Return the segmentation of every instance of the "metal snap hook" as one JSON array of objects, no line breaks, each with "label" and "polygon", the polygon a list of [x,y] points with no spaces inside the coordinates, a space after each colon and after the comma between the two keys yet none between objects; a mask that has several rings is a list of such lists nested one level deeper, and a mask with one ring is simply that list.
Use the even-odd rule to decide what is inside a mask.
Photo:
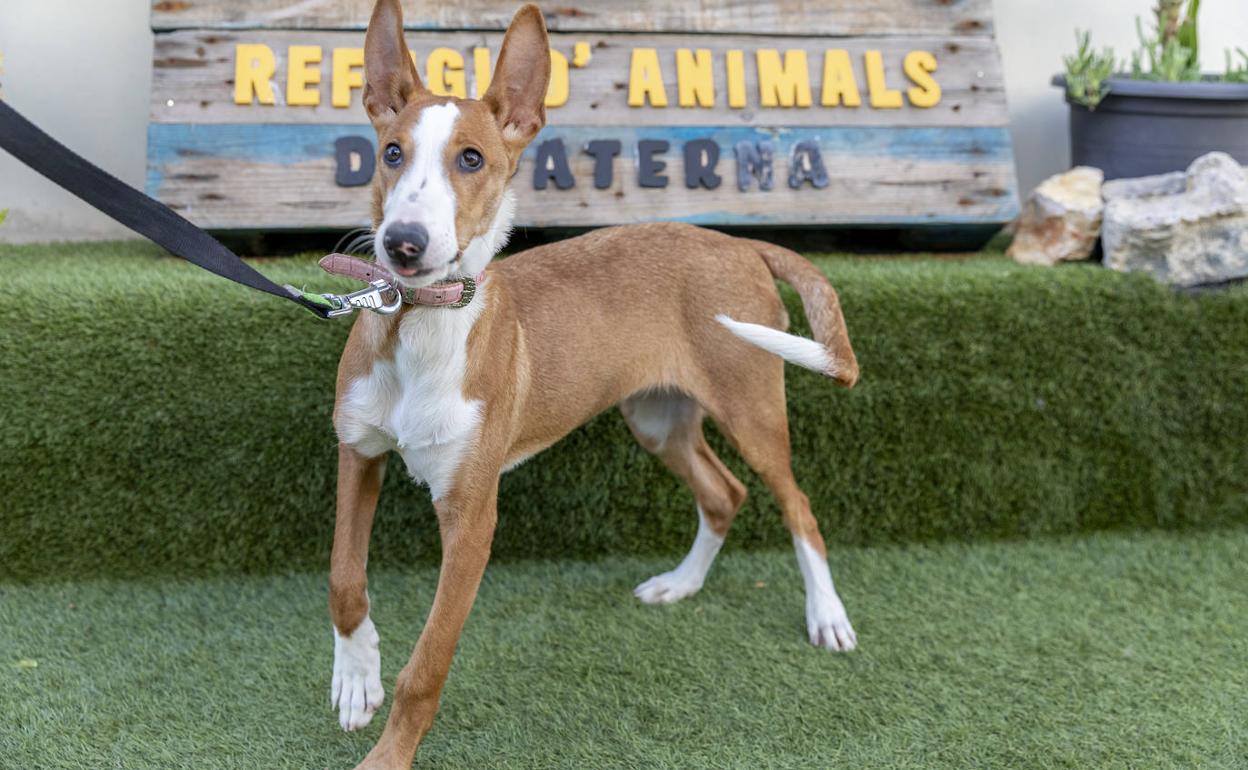
[{"label": "metal snap hook", "polygon": [[[370,283],[369,287],[346,295],[328,294],[321,295],[336,306],[327,313],[328,317],[338,317],[350,314],[358,309],[366,309],[384,315],[393,315],[402,307],[402,294],[385,280],[375,280]],[[389,301],[385,299],[387,292],[394,298]]]}]

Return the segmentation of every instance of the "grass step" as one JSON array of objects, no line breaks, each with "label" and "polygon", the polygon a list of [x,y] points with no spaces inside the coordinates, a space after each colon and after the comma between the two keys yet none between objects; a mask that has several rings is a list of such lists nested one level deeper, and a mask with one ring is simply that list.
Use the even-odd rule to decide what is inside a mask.
[{"label": "grass step", "polygon": [[[1248,286],[1199,297],[1176,295],[1145,277],[1120,275],[1094,267],[1024,268],[992,255],[968,260],[816,258],[839,289],[864,378],[848,393],[808,372],[788,367],[795,471],[832,543],[851,544],[1007,537],[1126,528],[1200,528],[1248,521]],[[5,369],[0,381],[0,576],[19,578],[315,569],[327,561],[332,527],[335,445],[330,419],[335,368],[349,322],[319,322],[293,306],[233,285],[143,245],[0,246],[0,357]],[[690,494],[632,440],[617,414],[609,413],[503,478],[496,556],[586,558],[615,553],[672,554],[685,550],[696,526]],[[377,522],[373,564],[399,565],[437,561],[437,529],[425,492],[412,486],[397,460],[391,465]],[[716,435],[714,442],[752,491],[729,540],[738,545],[775,548],[788,542],[771,499]],[[352,285],[324,277],[309,258],[258,262],[275,280],[322,290]],[[784,290],[798,332],[805,330],[799,303]]]}]

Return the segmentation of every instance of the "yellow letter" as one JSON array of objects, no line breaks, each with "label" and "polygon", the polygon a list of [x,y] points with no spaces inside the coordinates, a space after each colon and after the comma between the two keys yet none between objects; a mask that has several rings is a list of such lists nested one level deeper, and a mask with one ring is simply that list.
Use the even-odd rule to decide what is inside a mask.
[{"label": "yellow letter", "polygon": [[910,103],[916,107],[925,108],[930,108],[938,104],[941,98],[941,87],[930,74],[937,69],[937,61],[931,53],[925,51],[917,50],[908,53],[904,60],[903,68],[906,75],[915,83],[915,87],[908,89],[908,96]]},{"label": "yellow letter", "polygon": [[362,48],[334,48],[333,52],[332,67],[332,92],[331,103],[336,108],[346,108],[350,106],[352,89],[362,88],[364,84],[364,78],[361,69],[364,64],[364,53]]},{"label": "yellow letter", "polygon": [[288,48],[287,101],[288,106],[319,106],[321,96],[319,86],[321,79],[320,64],[322,60],[322,50],[320,46],[307,46],[293,45]]},{"label": "yellow letter", "polygon": [[589,43],[585,41],[577,41],[574,45],[574,53],[572,66],[579,68],[583,68],[587,66],[591,60],[592,56],[592,51]]},{"label": "yellow letter", "polygon": [[630,107],[643,107],[648,96],[652,107],[667,107],[667,96],[656,49],[652,48],[634,48],[631,54],[628,103]]},{"label": "yellow letter", "polygon": [[902,97],[900,91],[888,88],[883,64],[882,55],[879,50],[867,50],[864,55],[871,107],[878,109],[896,109],[902,107]]},{"label": "yellow letter", "polygon": [[739,109],[747,107],[744,67],[744,56],[741,50],[734,49],[726,51],[725,57],[728,92],[728,100],[730,108]]},{"label": "yellow letter", "polygon": [[676,50],[676,57],[678,88],[678,102],[681,107],[690,107],[699,106],[709,108],[714,106],[715,99],[712,52],[708,49],[698,49],[694,51],[683,48]]},{"label": "yellow letter", "polygon": [[235,104],[251,105],[255,96],[261,104],[272,105],[276,103],[272,82],[276,69],[275,55],[269,46],[261,44],[237,44],[236,49],[236,59],[234,93]]},{"label": "yellow letter", "polygon": [[807,58],[805,50],[793,49],[786,51],[782,67],[779,52],[774,49],[760,49],[756,51],[761,103],[765,107],[807,107],[811,106],[811,96]]},{"label": "yellow letter", "polygon": [[483,47],[477,47],[473,49],[474,69],[474,82],[475,98],[480,99],[487,91],[492,79],[490,55],[490,49]]},{"label": "yellow letter", "polygon": [[843,49],[830,49],[825,51],[821,99],[821,105],[829,107],[841,105],[855,108],[861,106],[861,99],[850,60],[848,51]]},{"label": "yellow letter", "polygon": [[550,49],[551,68],[550,77],[544,103],[546,107],[560,107],[568,102],[569,90],[568,58],[558,50]]},{"label": "yellow letter", "polygon": [[440,47],[434,49],[429,55],[426,63],[429,88],[434,94],[467,98],[463,56],[459,52],[450,48]]}]

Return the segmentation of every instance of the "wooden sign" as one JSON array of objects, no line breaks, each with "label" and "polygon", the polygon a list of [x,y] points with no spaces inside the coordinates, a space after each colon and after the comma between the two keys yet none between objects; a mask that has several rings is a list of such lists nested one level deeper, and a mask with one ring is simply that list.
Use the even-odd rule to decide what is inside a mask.
[{"label": "wooden sign", "polygon": [[[581,226],[664,220],[726,225],[857,225],[996,224],[1014,218],[1018,205],[999,56],[992,35],[989,0],[823,0],[751,2],[744,0],[587,1],[544,8],[551,31],[552,82],[547,95],[548,125],[526,152],[515,180],[518,225]],[[362,107],[363,35],[373,0],[163,0],[152,3],[155,40],[147,190],[205,228],[261,230],[369,225],[368,184],[375,167],[375,139]],[[407,40],[426,85],[436,92],[467,97],[483,93],[515,2],[406,0]]]}]

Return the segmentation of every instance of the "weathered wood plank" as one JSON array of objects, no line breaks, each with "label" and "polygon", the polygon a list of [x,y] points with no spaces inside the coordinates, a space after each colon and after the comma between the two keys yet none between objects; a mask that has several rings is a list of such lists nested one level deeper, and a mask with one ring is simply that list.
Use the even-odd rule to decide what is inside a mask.
[{"label": "weathered wood plank", "polygon": [[[832,40],[808,37],[599,35],[553,35],[552,47],[574,62],[576,43],[589,43],[593,55],[585,67],[568,67],[568,102],[547,111],[553,125],[807,125],[1004,126],[1008,115],[999,56],[992,38],[860,38]],[[160,123],[347,123],[365,121],[359,89],[351,89],[348,107],[331,105],[334,49],[360,48],[364,36],[359,32],[185,31],[157,36],[154,61],[151,120]],[[805,51],[812,104],[808,107],[764,107],[761,103],[757,57],[758,49]],[[236,45],[263,44],[272,49],[277,62],[273,88],[277,105],[237,105],[234,94]],[[409,44],[419,60],[422,76],[429,76],[424,60],[435,47],[448,47],[462,55],[468,94],[476,92],[473,49],[487,46],[495,57],[502,37],[497,33],[459,33],[409,33]],[[676,49],[710,50],[715,93],[713,107],[679,107]],[[286,106],[287,52],[291,45],[321,47],[319,106]],[[630,64],[633,48],[657,47],[668,103],[665,108],[628,106]],[[821,105],[825,57],[828,50],[846,50],[862,105],[855,107]],[[939,102],[929,109],[912,105],[906,94],[914,84],[903,71],[903,62],[910,51],[928,51],[938,64],[932,76],[942,89]],[[864,55],[868,51],[880,51],[887,87],[902,92],[902,107],[893,110],[872,107]],[[738,110],[728,105],[726,54],[733,50],[743,52],[746,106]]]},{"label": "weathered wood plank", "polygon": [[[570,32],[601,31],[678,32],[844,36],[873,35],[991,35],[993,28],[990,0],[700,0],[693,2],[679,0],[562,0],[540,3],[551,30]],[[161,31],[192,28],[267,29],[365,29],[375,0],[152,0],[152,28]],[[503,30],[518,6],[517,0],[405,0],[405,23],[412,29]]]},{"label": "weathered wood plank", "polygon": [[[920,224],[1001,223],[1013,218],[1018,207],[1008,132],[1003,128],[793,128],[768,131],[738,126],[714,128],[627,128],[547,127],[538,141],[562,139],[576,186],[569,189],[534,190],[535,146],[529,149],[513,182],[519,201],[517,223],[526,226],[587,226],[676,219],[704,224],[787,225],[870,224],[903,226]],[[369,195],[365,187],[343,188],[334,183],[333,141],[346,135],[371,136],[357,125],[163,125],[150,127],[148,191],[206,228],[251,229],[350,227],[369,225]],[[758,142],[766,138],[776,143],[774,190],[737,189],[734,147],[738,141]],[[696,138],[713,138],[722,154],[715,171],[723,178],[717,189],[685,188],[682,145]],[[803,139],[818,143],[831,183],[823,189],[790,189],[787,184],[792,146]],[[637,140],[664,139],[672,145],[661,157],[670,180],[666,189],[643,188],[638,185]],[[593,159],[581,150],[588,140],[609,137],[621,140],[624,151],[614,160],[612,185],[600,191],[593,186]]]}]

